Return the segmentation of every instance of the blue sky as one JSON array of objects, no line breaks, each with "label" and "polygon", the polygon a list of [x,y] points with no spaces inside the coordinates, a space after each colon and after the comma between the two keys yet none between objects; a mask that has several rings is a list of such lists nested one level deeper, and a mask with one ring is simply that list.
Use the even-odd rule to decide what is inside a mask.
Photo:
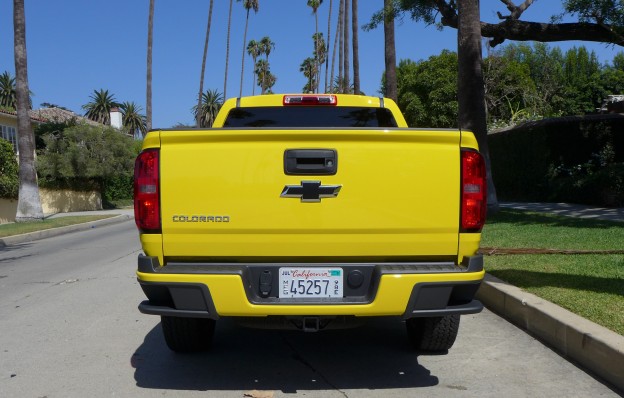
[{"label": "blue sky", "polygon": [[[133,101],[145,108],[145,85],[148,0],[26,0],[27,38],[30,89],[34,93],[33,102],[35,109],[43,102],[55,103],[80,113],[93,90],[104,88],[113,93],[118,101]],[[170,127],[177,123],[192,123],[191,109],[197,95],[209,0],[156,0],[153,54],[153,127]],[[278,93],[299,92],[307,82],[299,70],[301,61],[312,54],[312,36],[315,24],[313,15],[305,0],[261,0],[258,14],[251,13],[247,41],[268,36],[277,44],[269,59],[272,73],[278,77],[273,90]],[[446,49],[456,51],[456,31],[452,29],[439,30],[406,19],[396,25],[397,59],[425,59]],[[215,0],[204,88],[223,90],[227,20],[229,0]],[[366,94],[377,95],[384,67],[383,28],[368,32],[360,31],[360,50],[361,88]],[[245,14],[242,3],[234,1],[227,96],[239,96],[241,59]],[[12,19],[12,0],[0,0],[0,73],[7,70],[14,75]],[[536,2],[522,17],[526,20],[547,22],[550,15],[560,12],[560,1],[542,0]],[[608,62],[623,48],[593,43],[566,42],[550,44],[560,46],[564,50],[574,46],[584,45],[597,53],[601,62]],[[382,0],[359,0],[359,24],[363,26],[382,5]],[[482,20],[497,22],[496,11],[507,12],[500,0],[481,0]],[[252,61],[246,56],[243,95],[252,95]],[[326,35],[329,0],[325,0],[319,9],[319,29]],[[338,0],[334,0],[332,31],[334,37]]]}]

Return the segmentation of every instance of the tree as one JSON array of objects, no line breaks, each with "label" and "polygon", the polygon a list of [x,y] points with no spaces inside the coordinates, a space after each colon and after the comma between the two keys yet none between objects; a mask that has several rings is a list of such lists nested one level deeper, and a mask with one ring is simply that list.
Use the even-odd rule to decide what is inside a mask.
[{"label": "tree", "polygon": [[[317,11],[323,0],[308,0],[307,5],[312,8],[315,19],[315,35],[312,37],[318,37],[318,15]],[[320,71],[320,61],[318,58],[319,50],[318,43],[315,39],[315,46],[314,50],[316,65],[316,72]],[[318,83],[317,88],[315,92],[318,92]]]},{"label": "tree", "polygon": [[[267,69],[268,71],[269,60],[269,56],[273,49],[275,49],[275,43],[268,36],[264,36],[260,42],[260,48],[261,54],[264,54],[266,58],[265,59],[267,63]],[[263,79],[261,86],[263,89],[262,94],[264,94],[267,86],[267,82],[263,80],[267,77],[267,75],[263,73]]]},{"label": "tree", "polygon": [[0,107],[15,109],[16,107],[16,95],[15,78],[13,78],[7,70],[0,77]]},{"label": "tree", "polygon": [[[213,8],[214,0],[210,0],[208,16],[207,28],[206,33],[203,53],[201,70],[200,77],[200,82],[198,94],[198,101],[197,108],[201,107],[203,88],[205,71],[206,61],[208,50],[209,41],[211,25],[211,20]],[[199,117],[196,121],[197,127],[200,127],[200,122]]]},{"label": "tree", "polygon": [[148,25],[147,59],[146,98],[146,127],[148,131],[152,129],[152,55],[153,33],[153,21],[155,0],[150,0],[149,8]]},{"label": "tree", "polygon": [[[329,51],[329,47],[331,43],[330,41],[331,37],[330,38],[331,26],[331,19],[333,4],[333,0],[330,0],[329,7],[328,19],[327,38],[327,52]],[[326,56],[325,67],[325,73],[324,92],[327,92],[328,88],[328,74],[329,58],[330,57]]]},{"label": "tree", "polygon": [[256,14],[259,9],[259,0],[236,0],[239,1],[243,1],[243,5],[246,11],[246,22],[245,26],[243,42],[242,51],[241,72],[240,85],[239,97],[243,96],[242,95],[243,81],[244,69],[245,52],[246,44],[246,40],[248,28],[249,14],[252,8]]},{"label": "tree", "polygon": [[142,108],[133,102],[123,102],[119,107],[123,115],[122,119],[122,123],[125,128],[128,129],[128,133],[134,137],[136,137],[138,132],[142,138],[146,135],[147,131],[146,121],[146,117],[140,113]]},{"label": "tree", "polygon": [[215,90],[208,90],[202,94],[202,102],[201,107],[194,106],[192,110],[196,120],[200,120],[200,127],[211,127],[224,101],[222,94]]},{"label": "tree", "polygon": [[353,74],[354,94],[360,94],[360,86],[359,63],[359,41],[358,28],[359,30],[358,21],[358,0],[352,0],[352,32],[353,62]]},{"label": "tree", "polygon": [[16,76],[16,100],[19,164],[19,182],[18,203],[16,217],[16,222],[43,221],[43,212],[40,199],[35,162],[35,139],[29,114],[30,107],[27,62],[26,35],[26,22],[24,4],[24,0],[14,0],[13,18],[14,26],[14,56]]},{"label": "tree", "polygon": [[112,108],[119,107],[120,104],[115,99],[113,94],[109,94],[108,90],[100,89],[98,92],[96,89],[90,97],[92,101],[82,106],[82,107],[85,112],[85,116],[89,119],[106,125],[110,125],[110,112]]},{"label": "tree", "polygon": [[11,143],[3,139],[0,139],[0,198],[14,199],[18,199],[19,183],[19,168],[12,145]]},{"label": "tree", "polygon": [[320,92],[320,82],[321,78],[320,74],[321,72],[320,68],[322,64],[326,62],[327,54],[327,48],[323,37],[323,33],[320,32],[313,35],[314,49],[313,59],[316,61],[315,74],[316,72],[315,81],[315,86],[311,89],[315,92]]},{"label": "tree", "polygon": [[228,72],[229,62],[230,42],[231,22],[232,12],[232,8],[233,0],[230,0],[229,5],[228,21],[226,45],[225,69],[224,76],[224,82],[223,97],[227,99],[227,86]]},{"label": "tree", "polygon": [[613,68],[624,72],[624,52],[619,52],[619,53],[615,55],[612,61],[613,65]]},{"label": "tree", "polygon": [[395,13],[392,0],[385,0],[384,3],[383,15],[384,37],[385,61],[385,96],[396,101],[398,100],[397,87],[396,60],[395,32],[394,25]]},{"label": "tree", "polygon": [[491,166],[487,138],[487,127],[485,107],[485,96],[482,65],[481,30],[479,0],[458,0],[458,12],[459,16],[458,27],[458,121],[459,129],[472,131],[477,139],[480,150],[484,157],[487,175],[487,198],[488,208],[495,212],[498,210],[498,203],[491,173]]},{"label": "tree", "polygon": [[316,80],[318,63],[317,63],[315,58],[307,57],[301,64],[299,70],[307,79],[306,83],[302,90],[302,92],[306,93],[313,92],[314,88],[317,84]]},{"label": "tree", "polygon": [[[480,22],[482,36],[490,39],[489,44],[493,47],[502,43],[506,40],[550,42],[576,40],[609,43],[624,47],[624,7],[613,0],[563,0],[564,15],[577,16],[579,22],[565,23],[558,22],[562,16],[555,16],[550,23],[539,23],[519,20],[524,13],[536,0],[525,0],[519,5],[515,5],[512,0],[501,0],[509,12],[509,15],[497,14],[501,22],[497,23]],[[408,12],[413,20],[434,24],[438,23],[442,26],[458,29],[458,0],[399,0],[397,5],[400,12]],[[378,23],[381,19],[378,12],[372,19]]]},{"label": "tree", "polygon": [[[250,40],[247,46],[247,53],[251,56],[253,60],[253,64],[256,65],[257,58],[261,54],[261,50],[260,43],[255,40]],[[253,78],[252,95],[255,95],[256,75],[255,69],[253,72],[252,70]]]},{"label": "tree", "polygon": [[344,2],[343,19],[344,17],[343,26],[343,33],[344,37],[343,52],[344,52],[343,57],[343,88],[342,92],[347,94],[350,84],[350,76],[349,69],[350,71],[349,52],[349,0],[343,0]]}]

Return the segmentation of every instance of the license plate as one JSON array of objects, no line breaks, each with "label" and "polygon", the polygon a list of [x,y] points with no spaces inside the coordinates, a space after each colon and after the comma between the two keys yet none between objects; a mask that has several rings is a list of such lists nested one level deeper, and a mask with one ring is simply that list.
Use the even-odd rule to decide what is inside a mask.
[{"label": "license plate", "polygon": [[284,267],[279,269],[279,284],[280,288],[279,295],[280,298],[343,298],[343,270],[340,268],[316,268]]}]

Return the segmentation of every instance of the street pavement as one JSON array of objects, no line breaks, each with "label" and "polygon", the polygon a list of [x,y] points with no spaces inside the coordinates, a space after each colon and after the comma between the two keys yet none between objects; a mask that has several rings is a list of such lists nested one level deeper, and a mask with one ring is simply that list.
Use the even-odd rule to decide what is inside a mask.
[{"label": "street pavement", "polygon": [[[488,275],[479,292],[478,296],[488,308],[514,323],[521,328],[538,337],[564,357],[580,365],[624,393],[624,337],[568,312],[561,308]],[[558,203],[518,203],[506,202],[501,204],[501,208],[510,208],[555,214],[564,216],[624,222],[624,208],[613,209]],[[49,218],[88,214],[104,214],[117,215],[112,220],[97,222],[90,226],[77,226],[60,228],[51,235],[93,228],[101,223],[121,222],[133,217],[133,209],[123,209],[92,212],[66,213],[53,215]],[[28,236],[0,239],[0,247],[31,241],[38,237]]]}]

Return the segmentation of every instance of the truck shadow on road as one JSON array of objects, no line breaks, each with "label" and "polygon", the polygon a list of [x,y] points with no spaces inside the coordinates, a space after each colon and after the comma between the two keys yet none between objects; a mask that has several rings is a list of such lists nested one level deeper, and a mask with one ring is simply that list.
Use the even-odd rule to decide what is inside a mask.
[{"label": "truck shadow on road", "polygon": [[175,354],[167,348],[159,325],[150,331],[142,344],[133,355],[131,361],[134,368],[137,386],[150,389],[193,390],[199,391],[264,390],[279,390],[285,393],[295,393],[301,390],[332,390],[409,388],[435,386],[440,382],[430,371],[419,364],[417,353],[411,349],[402,323],[396,319],[373,320],[364,327],[344,330],[330,330],[317,333],[305,333],[293,331],[246,329],[228,320],[218,321],[213,348],[209,352],[198,354]]}]

